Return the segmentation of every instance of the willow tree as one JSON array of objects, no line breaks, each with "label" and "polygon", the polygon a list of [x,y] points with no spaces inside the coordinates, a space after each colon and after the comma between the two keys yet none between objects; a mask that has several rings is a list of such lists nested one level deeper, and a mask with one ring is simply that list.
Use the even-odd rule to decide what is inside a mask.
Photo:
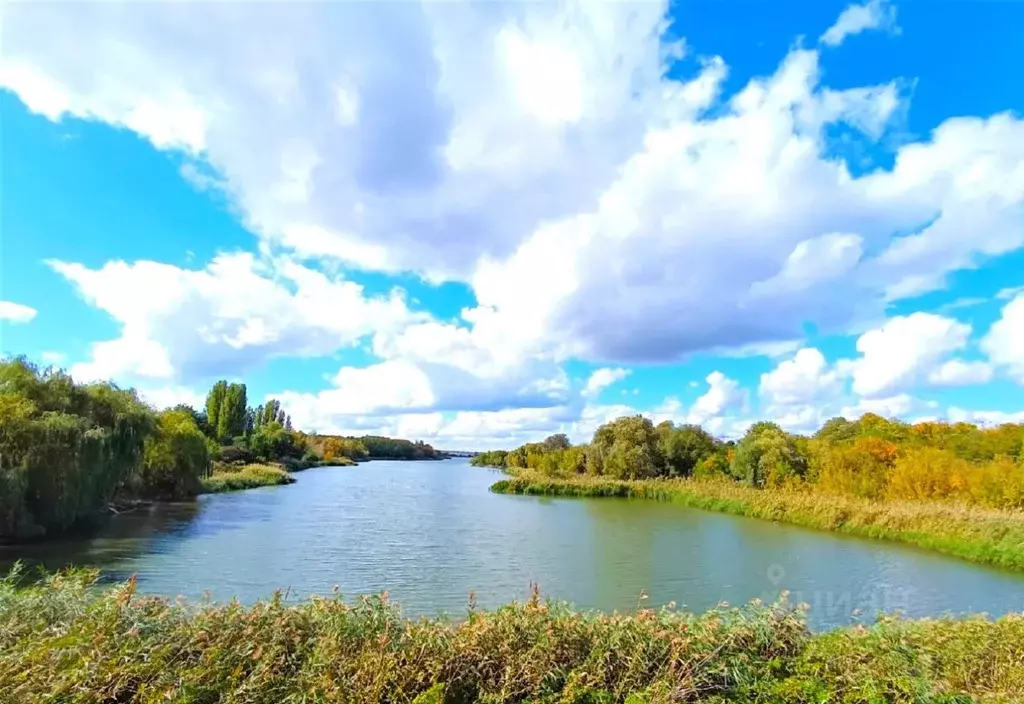
[{"label": "willow tree", "polygon": [[7,505],[1,512],[2,531],[17,532],[17,523],[29,522],[46,528],[63,529],[85,516],[101,509],[139,469],[144,441],[153,431],[154,420],[152,411],[140,401],[135,393],[109,384],[77,385],[65,373],[39,369],[21,358],[0,363],[0,491]]},{"label": "willow tree", "polygon": [[208,475],[211,463],[206,439],[191,415],[179,410],[168,410],[158,415],[155,432],[145,443],[145,452],[140,481],[146,493],[163,498],[177,498],[196,494],[200,487],[200,479]]}]

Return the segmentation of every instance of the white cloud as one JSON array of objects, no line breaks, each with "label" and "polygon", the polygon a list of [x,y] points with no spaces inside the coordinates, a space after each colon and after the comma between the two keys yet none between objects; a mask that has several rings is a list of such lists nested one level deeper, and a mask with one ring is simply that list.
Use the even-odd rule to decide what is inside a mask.
[{"label": "white cloud", "polygon": [[861,399],[855,404],[842,408],[840,415],[849,418],[856,418],[866,413],[871,413],[890,418],[905,416],[921,406],[919,401],[907,394],[899,394],[894,396],[881,398]]},{"label": "white cloud", "polygon": [[859,262],[863,251],[863,240],[859,235],[853,234],[832,233],[799,242],[787,258],[781,271],[770,279],[753,284],[750,290],[751,296],[769,295],[783,291],[801,291],[812,287],[819,282],[833,280],[842,277]]},{"label": "white cloud", "polygon": [[205,405],[205,395],[189,387],[169,385],[169,386],[137,387],[140,398],[157,409],[164,409],[173,407],[180,404],[188,405],[198,410],[202,409]]},{"label": "white cloud", "polygon": [[726,376],[717,370],[707,376],[705,380],[709,387],[707,391],[695,400],[684,418],[687,423],[701,425],[710,432],[719,435],[733,434],[733,430],[738,414],[746,410],[749,397],[748,392],[740,386],[739,382]]},{"label": "white cloud", "polygon": [[827,46],[837,47],[849,36],[855,35],[867,30],[880,29],[894,33],[898,33],[899,29],[896,23],[896,8],[887,0],[871,0],[864,4],[849,5],[840,15],[836,22],[820,37],[820,41]]},{"label": "white cloud", "polygon": [[878,398],[907,388],[936,369],[949,354],[965,347],[971,332],[970,326],[950,318],[928,313],[916,313],[890,319],[881,327],[868,331],[859,337],[856,346],[861,355],[858,359],[841,361],[838,366],[841,371],[852,374],[854,392],[865,397]]},{"label": "white cloud", "polygon": [[218,255],[206,268],[193,270],[147,261],[131,263],[113,261],[96,270],[75,263],[51,262],[53,269],[70,281],[90,304],[110,314],[122,327],[120,338],[93,344],[91,360],[73,366],[70,373],[82,379],[202,379],[222,375],[237,376],[265,358],[282,355],[307,356],[328,354],[372,332],[398,328],[425,317],[409,311],[399,291],[381,297],[367,297],[360,285],[310,269],[285,258],[268,263],[242,253]]},{"label": "white cloud", "polygon": [[1024,423],[1024,411],[1010,412],[1001,411],[967,410],[956,407],[950,407],[944,416],[951,422],[966,422],[982,426],[992,426],[1010,423]]},{"label": "white cloud", "polygon": [[946,362],[931,372],[928,377],[929,383],[936,386],[961,386],[986,383],[992,379],[993,373],[992,366],[983,361],[965,361],[957,359],[953,359]]},{"label": "white cloud", "polygon": [[[908,388],[916,383],[978,383],[983,365],[952,357],[967,345],[967,326],[931,313],[897,318],[859,337],[860,359],[829,365],[817,350],[800,350],[806,322],[825,332],[865,330],[882,317],[887,303],[943,287],[948,274],[1024,246],[1024,123],[1012,114],[949,119],[921,140],[901,145],[892,165],[857,176],[831,151],[830,128],[844,124],[873,145],[901,122],[909,103],[900,81],[836,90],[822,84],[818,51],[795,46],[770,75],[744,80],[736,94],[724,94],[728,58],[706,57],[695,70],[665,65],[685,47],[662,44],[667,2],[628,3],[216,5],[16,4],[6,8],[0,82],[49,119],[74,116],[125,127],[186,158],[182,176],[201,189],[222,189],[260,241],[261,256],[223,253],[203,268],[185,269],[152,262],[110,262],[97,269],[58,261],[52,266],[123,326],[119,338],[99,342],[73,372],[87,377],[140,379],[158,389],[180,389],[202,377],[238,374],[272,356],[329,354],[370,336],[374,363],[340,369],[328,389],[287,396],[294,414],[326,427],[371,427],[462,442],[471,435],[520,440],[558,427],[582,434],[600,419],[632,407],[590,405],[572,397],[562,363],[572,357],[608,365],[588,380],[587,397],[624,376],[628,362],[679,360],[692,353],[792,356],[761,378],[761,399],[787,427],[805,427],[833,407],[913,408]],[[372,297],[351,280],[324,274],[306,258],[388,272],[410,271],[432,281],[456,279],[470,285],[477,303],[446,323],[411,311],[400,293]],[[748,392],[717,371],[691,408],[668,402],[652,412],[731,434],[745,411]],[[847,9],[820,40],[831,47],[868,28],[896,31],[894,8],[876,0]],[[1024,380],[1016,300],[985,338],[991,362]],[[844,375],[851,376],[859,402],[845,398]]]},{"label": "white cloud", "polygon": [[763,401],[767,402],[770,406],[795,406],[813,403],[824,398],[832,398],[842,392],[842,382],[840,376],[835,370],[830,368],[823,354],[815,348],[803,348],[791,360],[783,361],[773,371],[761,375],[759,392]]},{"label": "white cloud", "polygon": [[738,346],[717,347],[711,349],[707,353],[729,358],[741,358],[761,356],[772,358],[778,358],[792,353],[801,348],[803,341],[799,339],[745,344]]},{"label": "white cloud", "polygon": [[[514,356],[580,357],[610,364],[675,360],[695,351],[747,348],[802,339],[807,320],[828,332],[878,318],[885,301],[943,287],[947,272],[977,264],[1024,244],[1024,125],[1011,114],[949,120],[922,141],[902,146],[890,171],[879,169],[855,178],[829,150],[828,127],[842,122],[874,141],[905,113],[905,93],[898,82],[836,90],[821,85],[817,51],[795,48],[771,76],[754,78],[732,96],[720,94],[729,67],[715,56],[681,79],[664,64],[680,53],[662,46],[666,3],[633,3],[469,5],[435,3],[218,6],[216,12],[163,4],[50,6],[19,4],[7,8],[0,80],[33,109],[52,118],[71,114],[125,126],[164,148],[179,148],[203,166],[203,187],[219,182],[266,245],[386,271],[411,270],[433,280],[452,278],[470,283],[480,304],[462,318],[468,329],[486,328],[473,345],[497,357],[500,339],[515,340]],[[832,36],[890,23],[891,7],[874,1],[844,14]]]},{"label": "white cloud", "polygon": [[1003,368],[1019,383],[1024,384],[1024,292],[1018,294],[1002,308],[1001,316],[991,327],[981,344],[982,349],[986,352],[991,362]]},{"label": "white cloud", "polygon": [[12,323],[27,323],[34,319],[37,313],[36,309],[20,304],[8,301],[0,301],[0,320],[6,321]]},{"label": "white cloud", "polygon": [[792,432],[812,432],[831,416],[835,406],[844,395],[843,375],[836,369],[830,366],[822,353],[814,348],[805,348],[798,351],[792,359],[780,362],[775,369],[760,376],[759,394],[762,404],[762,414]]},{"label": "white cloud", "polygon": [[589,377],[583,390],[583,396],[592,397],[597,395],[605,388],[625,378],[631,373],[630,370],[623,368],[610,368],[606,367],[595,370]]},{"label": "white cloud", "polygon": [[361,415],[323,414],[320,408],[295,398],[285,398],[283,402],[297,427],[324,433],[351,435],[373,434],[422,440],[442,449],[483,450],[501,448],[510,449],[528,442],[539,441],[554,433],[564,432],[575,442],[588,442],[598,425],[623,415],[629,415],[638,412],[629,406],[558,406],[547,408],[514,408],[490,411],[416,412]]},{"label": "white cloud", "polygon": [[675,422],[681,419],[685,420],[684,406],[678,397],[671,396],[664,399],[663,402],[651,410],[650,415],[656,424],[665,421],[670,421]]}]

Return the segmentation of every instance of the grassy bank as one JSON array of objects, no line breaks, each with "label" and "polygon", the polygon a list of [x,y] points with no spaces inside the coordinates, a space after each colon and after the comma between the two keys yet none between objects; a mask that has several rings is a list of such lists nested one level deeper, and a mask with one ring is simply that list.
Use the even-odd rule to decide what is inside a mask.
[{"label": "grassy bank", "polygon": [[209,477],[202,479],[202,493],[217,493],[247,489],[265,486],[273,486],[293,483],[296,479],[282,468],[274,465],[260,464],[250,464],[236,469],[221,469],[216,471]]},{"label": "grassy bank", "polygon": [[692,507],[770,520],[871,538],[898,541],[977,562],[1024,571],[1024,512],[994,510],[942,502],[884,502],[830,495],[805,490],[757,489],[724,479],[650,480],[625,481],[592,477],[554,478],[524,472],[493,484],[490,490],[499,493],[565,496],[620,497],[666,500]]},{"label": "grassy bank", "polygon": [[333,597],[286,605],[279,599],[253,606],[192,604],[139,596],[131,583],[101,590],[91,588],[93,574],[80,572],[54,576],[39,585],[18,589],[13,576],[0,582],[0,691],[11,704],[45,701],[78,702],[234,702],[281,704],[292,702],[413,702],[417,704],[657,702],[1013,702],[1024,692],[1024,618],[907,621],[889,620],[812,636],[806,629],[801,614],[781,604],[716,610],[697,616],[665,610],[616,615],[582,613],[535,598],[490,612],[471,611],[465,621],[407,620],[383,597],[365,598],[351,605]]}]

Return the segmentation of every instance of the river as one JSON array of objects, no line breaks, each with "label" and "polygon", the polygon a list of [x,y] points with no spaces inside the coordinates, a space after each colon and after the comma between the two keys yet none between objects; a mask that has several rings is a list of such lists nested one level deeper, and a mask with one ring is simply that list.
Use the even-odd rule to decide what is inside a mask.
[{"label": "river", "polygon": [[754,598],[772,599],[783,589],[810,606],[811,627],[818,629],[851,623],[858,609],[867,620],[879,609],[920,617],[947,613],[1024,611],[1024,574],[992,569],[912,548],[653,502],[618,499],[563,499],[494,495],[486,489],[500,476],[494,471],[470,467],[465,459],[439,462],[371,462],[350,468],[318,468],[299,473],[296,484],[200,497],[196,502],[164,505],[114,518],[93,538],[49,542],[27,547],[0,547],[0,570],[19,558],[52,568],[71,563],[100,567],[105,579],[116,580],[136,574],[141,592],[252,602],[281,587],[291,598],[330,593],[335,584],[346,597],[386,590],[408,615],[464,614],[471,591],[484,608],[527,597],[534,582],[545,595],[574,602],[578,607],[626,610],[669,603],[699,611],[723,601],[738,605]]}]

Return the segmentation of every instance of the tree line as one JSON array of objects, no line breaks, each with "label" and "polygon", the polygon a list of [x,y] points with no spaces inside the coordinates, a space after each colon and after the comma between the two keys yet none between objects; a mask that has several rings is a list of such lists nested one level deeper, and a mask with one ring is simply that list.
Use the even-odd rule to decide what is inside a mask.
[{"label": "tree line", "polygon": [[77,383],[65,371],[40,367],[22,357],[0,361],[0,538],[30,538],[63,531],[89,518],[106,513],[111,505],[123,501],[174,499],[194,496],[215,469],[236,469],[251,463],[271,462],[292,471],[320,464],[347,464],[373,457],[428,459],[441,456],[429,444],[380,437],[346,438],[309,434],[293,429],[291,418],[277,398],[250,407],[245,383],[215,382],[201,410],[185,405],[159,411],[144,403],[134,389],[123,389],[112,383]]},{"label": "tree line", "polygon": [[421,460],[445,459],[446,455],[425,442],[371,435],[361,436],[309,435],[308,442],[326,460],[343,456],[355,461],[370,459]]},{"label": "tree line", "polygon": [[834,494],[851,495],[869,499],[912,500],[929,499],[952,500],[1000,508],[1024,508],[1024,424],[1006,424],[984,429],[968,423],[925,422],[910,424],[867,413],[856,420],[832,418],[810,437],[788,433],[774,422],[755,422],[739,441],[717,439],[698,425],[676,425],[669,421],[657,425],[643,416],[626,416],[600,426],[589,444],[572,446],[565,435],[554,435],[539,443],[529,443],[510,451],[488,451],[471,460],[475,465],[534,470],[549,476],[592,475],[628,480],[656,478],[722,477],[760,488],[799,487]]}]

